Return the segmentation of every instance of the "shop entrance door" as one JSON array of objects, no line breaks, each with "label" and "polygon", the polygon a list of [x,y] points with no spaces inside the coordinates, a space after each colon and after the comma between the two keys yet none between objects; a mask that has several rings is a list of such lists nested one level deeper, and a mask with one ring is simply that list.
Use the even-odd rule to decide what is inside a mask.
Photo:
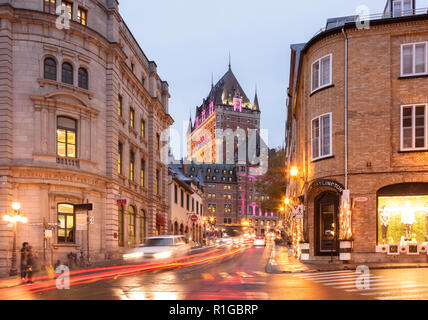
[{"label": "shop entrance door", "polygon": [[331,192],[327,192],[322,194],[315,199],[315,228],[316,250],[318,255],[329,255],[333,254],[336,255],[338,251],[338,243],[337,239],[338,231],[338,212],[339,196],[335,193]]}]

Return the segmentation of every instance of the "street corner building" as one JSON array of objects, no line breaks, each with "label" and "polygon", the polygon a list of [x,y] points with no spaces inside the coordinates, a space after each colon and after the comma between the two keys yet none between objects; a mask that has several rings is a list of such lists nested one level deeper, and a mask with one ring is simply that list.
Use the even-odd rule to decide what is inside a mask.
[{"label": "street corner building", "polygon": [[[33,247],[44,264],[65,263],[69,253],[86,252],[88,238],[91,261],[119,257],[122,249],[140,242],[147,236],[167,232],[167,226],[164,222],[168,215],[168,163],[162,156],[168,128],[174,122],[168,112],[169,91],[167,83],[159,78],[155,62],[148,60],[120,15],[117,1],[0,0],[0,215],[10,212],[13,201],[21,204],[20,214],[28,218],[28,224],[17,223],[17,245],[27,240]],[[0,274],[5,274],[11,264],[13,229],[3,218],[0,223]],[[87,211],[79,211],[76,205],[91,203],[89,231],[85,227]],[[70,25],[58,23],[65,20],[57,16],[59,11],[68,15]]]},{"label": "street corner building", "polygon": [[329,19],[326,26],[308,42],[291,46],[290,83],[288,94],[288,114],[286,134],[288,166],[297,168],[298,174],[288,178],[288,192],[295,205],[304,205],[304,220],[294,220],[301,228],[295,228],[294,243],[301,246],[297,253],[305,260],[343,260],[357,263],[372,262],[414,262],[427,261],[428,226],[428,9],[417,9],[413,0],[388,1],[383,13],[358,20],[355,16]]}]

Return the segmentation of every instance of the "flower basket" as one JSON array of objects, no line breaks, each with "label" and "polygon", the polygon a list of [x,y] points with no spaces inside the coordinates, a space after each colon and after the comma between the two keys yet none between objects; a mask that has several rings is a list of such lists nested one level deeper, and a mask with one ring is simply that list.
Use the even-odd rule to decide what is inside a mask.
[{"label": "flower basket", "polygon": [[344,261],[350,261],[352,256],[353,241],[351,240],[340,240],[339,242],[340,246],[339,254],[339,260]]}]

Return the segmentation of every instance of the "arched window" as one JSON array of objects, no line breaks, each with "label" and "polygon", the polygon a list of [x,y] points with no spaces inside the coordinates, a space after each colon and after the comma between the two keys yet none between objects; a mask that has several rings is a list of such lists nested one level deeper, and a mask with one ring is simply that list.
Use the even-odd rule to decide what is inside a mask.
[{"label": "arched window", "polygon": [[52,80],[56,81],[57,79],[57,64],[55,60],[51,58],[46,58],[44,61],[44,79]]},{"label": "arched window", "polygon": [[135,244],[135,232],[136,212],[134,207],[130,205],[129,210],[128,229],[128,243],[131,244]]},{"label": "arched window", "polygon": [[81,88],[88,90],[88,72],[87,70],[83,68],[79,68],[78,73],[78,86]]},{"label": "arched window", "polygon": [[62,82],[68,84],[73,85],[73,66],[69,63],[66,62],[62,64]]},{"label": "arched window", "polygon": [[58,210],[57,214],[59,226],[58,224],[58,243],[75,243],[75,217],[74,206],[69,204],[58,204]]},{"label": "arched window", "polygon": [[77,128],[76,120],[71,119],[66,117],[58,117],[57,122],[57,155],[61,157],[76,158],[77,154],[76,138]]},{"label": "arched window", "polygon": [[120,205],[118,208],[118,242],[120,247],[123,247],[124,245],[124,224],[123,226],[124,220],[124,209],[123,205]]},{"label": "arched window", "polygon": [[144,243],[146,236],[146,214],[145,210],[141,210],[140,217],[141,221],[140,222],[140,242],[141,244]]}]

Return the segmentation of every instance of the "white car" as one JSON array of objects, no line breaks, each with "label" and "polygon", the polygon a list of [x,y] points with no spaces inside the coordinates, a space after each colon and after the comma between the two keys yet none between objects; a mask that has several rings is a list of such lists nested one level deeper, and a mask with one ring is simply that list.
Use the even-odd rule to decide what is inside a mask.
[{"label": "white car", "polygon": [[179,257],[185,256],[189,254],[191,249],[190,245],[186,241],[184,236],[158,236],[154,237],[147,238],[144,244],[122,255],[124,260],[140,260],[153,259],[158,260]]},{"label": "white car", "polygon": [[265,246],[266,244],[265,238],[262,236],[257,236],[254,241],[254,246]]}]

